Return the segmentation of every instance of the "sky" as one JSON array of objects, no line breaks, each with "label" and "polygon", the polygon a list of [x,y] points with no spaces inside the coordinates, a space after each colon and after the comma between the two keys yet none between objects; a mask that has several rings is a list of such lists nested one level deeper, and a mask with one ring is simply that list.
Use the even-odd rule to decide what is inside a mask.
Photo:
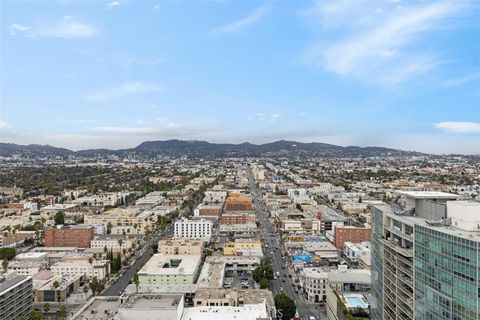
[{"label": "sky", "polygon": [[355,1],[351,0],[291,1],[12,1],[0,1],[0,142],[47,144],[73,149],[102,148],[112,149],[134,147],[143,141],[174,139],[237,143],[264,143],[282,139],[306,142],[323,142],[341,145],[380,146],[440,154],[451,153],[480,154],[480,4],[475,1],[407,1],[397,0]]}]

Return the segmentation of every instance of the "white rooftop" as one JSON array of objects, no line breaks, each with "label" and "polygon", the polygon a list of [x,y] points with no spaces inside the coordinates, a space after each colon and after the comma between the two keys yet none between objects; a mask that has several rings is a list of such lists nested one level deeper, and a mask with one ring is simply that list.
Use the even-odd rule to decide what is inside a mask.
[{"label": "white rooftop", "polygon": [[185,308],[183,313],[182,320],[234,320],[253,320],[261,318],[262,319],[270,319],[265,303],[246,305],[241,307],[219,306],[211,306],[199,307]]},{"label": "white rooftop", "polygon": [[[201,261],[201,255],[170,255],[154,254],[150,259],[142,268],[139,273],[143,274],[154,275],[165,275],[188,274],[194,274],[197,268]],[[171,267],[171,261],[179,262],[179,265],[176,267]]]},{"label": "white rooftop", "polygon": [[397,194],[402,195],[416,199],[455,199],[459,198],[459,195],[454,194],[450,193],[435,191],[396,191]]}]

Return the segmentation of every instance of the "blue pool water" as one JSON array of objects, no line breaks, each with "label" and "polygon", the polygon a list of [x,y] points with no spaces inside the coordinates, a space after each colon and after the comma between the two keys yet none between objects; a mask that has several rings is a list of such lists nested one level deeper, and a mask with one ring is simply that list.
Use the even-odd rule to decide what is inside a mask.
[{"label": "blue pool water", "polygon": [[354,296],[350,296],[344,297],[346,301],[347,301],[349,305],[348,307],[361,308],[366,308],[366,304],[359,298]]}]

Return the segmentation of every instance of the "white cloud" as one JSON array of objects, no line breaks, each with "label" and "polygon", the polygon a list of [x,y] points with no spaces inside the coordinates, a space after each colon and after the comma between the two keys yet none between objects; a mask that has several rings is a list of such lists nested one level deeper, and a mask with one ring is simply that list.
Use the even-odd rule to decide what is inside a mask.
[{"label": "white cloud", "polygon": [[75,38],[89,38],[94,36],[98,34],[98,30],[94,26],[77,21],[73,20],[72,16],[66,16],[54,25],[38,29],[38,30],[33,32],[31,36],[51,37],[60,38],[70,39]]},{"label": "white cloud", "polygon": [[179,128],[180,126],[179,124],[171,122],[172,123],[168,123],[166,126],[166,128],[172,129],[173,128]]},{"label": "white cloud", "polygon": [[94,131],[103,132],[115,133],[134,134],[144,134],[160,132],[163,130],[161,128],[151,127],[96,127],[95,126]]},{"label": "white cloud", "polygon": [[112,88],[102,91],[90,94],[85,97],[86,100],[93,101],[103,101],[115,99],[126,96],[134,94],[157,92],[164,90],[160,84],[156,83],[147,83],[138,81],[140,82],[131,82],[123,84],[117,87]]},{"label": "white cloud", "polygon": [[10,25],[9,27],[9,31],[10,35],[16,35],[22,33],[24,33],[32,29],[31,28],[31,27],[19,24],[13,23],[15,24]]},{"label": "white cloud", "polygon": [[9,127],[8,123],[4,121],[0,120],[0,129],[5,129]]},{"label": "white cloud", "polygon": [[65,119],[61,118],[61,119],[56,120],[60,122],[73,123],[88,124],[92,124],[96,122],[95,120],[77,119]]},{"label": "white cloud", "polygon": [[446,122],[441,122],[434,124],[435,128],[446,131],[451,133],[466,134],[480,134],[480,122],[457,122],[450,121]]},{"label": "white cloud", "polygon": [[278,113],[274,113],[269,116],[268,117],[265,113],[259,112],[258,112],[253,115],[246,116],[246,119],[251,120],[256,120],[274,122],[276,121],[282,116]]},{"label": "white cloud", "polygon": [[164,122],[168,121],[170,119],[167,117],[159,117],[158,116],[157,121]]},{"label": "white cloud", "polygon": [[443,83],[443,87],[453,87],[465,84],[466,83],[477,80],[480,78],[480,72],[476,72],[476,73],[469,74],[459,78],[446,80]]},{"label": "white cloud", "polygon": [[304,116],[308,113],[304,112],[301,112],[297,114],[299,115],[297,116],[302,117]]},{"label": "white cloud", "polygon": [[264,5],[259,7],[245,17],[236,21],[234,21],[223,26],[212,29],[212,32],[217,34],[220,33],[233,33],[237,32],[246,27],[254,24],[258,22],[267,14],[271,11],[271,5]]},{"label": "white cloud", "polygon": [[163,63],[166,59],[163,57],[151,59],[147,59],[132,57],[127,57],[125,58],[120,59],[120,63],[127,68],[129,68],[134,65],[154,66]]},{"label": "white cloud", "polygon": [[[388,85],[396,85],[414,77],[430,71],[441,63],[435,54],[430,54],[414,47],[425,33],[436,28],[444,27],[447,19],[456,15],[465,9],[465,2],[443,1],[432,2],[418,5],[402,6],[390,2],[390,5],[377,8],[368,5],[363,7],[346,5],[345,0],[338,3],[328,1],[320,1],[328,6],[317,6],[316,10],[312,10],[311,14],[317,14],[325,28],[333,27],[340,28],[344,35],[344,40],[316,44],[307,49],[304,53],[304,59],[308,63],[339,75],[350,77],[363,81]],[[351,17],[358,16],[363,22],[359,24],[358,20]],[[375,5],[380,2],[370,2]]]},{"label": "white cloud", "polygon": [[160,5],[156,5],[152,8],[155,10],[159,10],[160,9]]},{"label": "white cloud", "polygon": [[108,3],[107,6],[110,9],[120,5],[120,2],[118,1],[112,1]]}]

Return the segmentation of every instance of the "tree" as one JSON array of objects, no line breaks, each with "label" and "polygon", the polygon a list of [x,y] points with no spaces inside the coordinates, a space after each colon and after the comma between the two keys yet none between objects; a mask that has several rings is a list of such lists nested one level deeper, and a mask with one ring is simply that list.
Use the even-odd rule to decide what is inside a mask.
[{"label": "tree", "polygon": [[136,288],[136,293],[138,293],[139,281],[138,273],[136,273],[133,278],[133,283],[135,284]]},{"label": "tree", "polygon": [[295,315],[296,311],[296,308],[294,300],[293,300],[284,293],[280,293],[275,296],[275,305],[277,310],[280,311],[281,309],[282,319],[283,320],[288,320],[292,319]]},{"label": "tree", "polygon": [[53,284],[54,289],[57,289],[60,285],[58,281],[54,281]]},{"label": "tree", "polygon": [[261,282],[259,281],[264,278],[268,280],[272,280],[274,275],[273,274],[273,270],[272,266],[263,264],[256,267],[252,273],[252,275],[253,279],[257,282]]},{"label": "tree", "polygon": [[59,310],[58,309],[59,316],[61,319],[65,318],[65,317],[67,313],[67,307],[64,305],[60,305]]},{"label": "tree", "polygon": [[90,264],[93,264],[93,259],[91,256],[88,260]]},{"label": "tree", "polygon": [[265,278],[264,278],[259,281],[260,287],[261,289],[265,289],[269,287],[270,285],[270,280],[269,280]]},{"label": "tree", "polygon": [[101,292],[104,288],[103,284],[99,282],[97,276],[93,277],[91,282],[90,283],[90,287],[92,291],[93,295],[95,295],[97,293]]},{"label": "tree", "polygon": [[10,260],[14,257],[15,257],[16,253],[16,249],[14,248],[0,248],[0,259],[3,260],[5,259]]},{"label": "tree", "polygon": [[86,285],[83,286],[83,291],[85,294],[85,300],[87,298],[87,294],[89,290],[88,286]]},{"label": "tree", "polygon": [[50,311],[51,307],[49,303],[45,303],[43,306],[43,309],[45,313],[48,313]]},{"label": "tree", "polygon": [[37,310],[32,310],[29,314],[28,319],[31,320],[41,320],[43,319],[43,315],[42,312],[41,312]]},{"label": "tree", "polygon": [[8,269],[9,261],[6,259],[5,258],[2,262],[2,267],[4,272],[6,273]]},{"label": "tree", "polygon": [[63,225],[65,222],[65,217],[63,213],[63,212],[58,211],[60,212],[57,212],[54,218],[55,225]]}]

